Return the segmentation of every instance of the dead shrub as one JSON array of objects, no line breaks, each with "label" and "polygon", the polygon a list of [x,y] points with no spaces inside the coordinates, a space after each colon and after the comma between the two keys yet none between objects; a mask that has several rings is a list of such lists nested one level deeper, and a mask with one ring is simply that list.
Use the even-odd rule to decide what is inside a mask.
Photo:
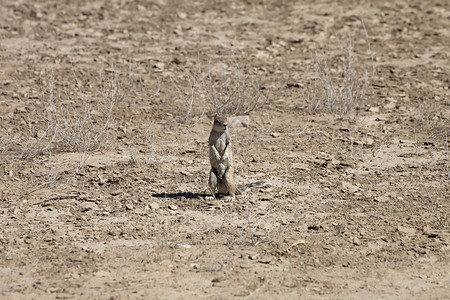
[{"label": "dead shrub", "polygon": [[[328,113],[336,116],[341,119],[349,120],[355,116],[360,108],[364,105],[364,101],[371,84],[375,72],[373,62],[372,54],[370,48],[370,43],[366,34],[366,39],[372,60],[372,71],[364,68],[355,55],[351,36],[347,33],[345,47],[341,57],[330,57],[323,51],[316,50],[312,56],[312,67],[316,77],[307,81],[304,95],[309,105],[309,111],[312,113]],[[343,62],[341,66],[336,62],[340,60]]]},{"label": "dead shrub", "polygon": [[183,114],[178,117],[180,123],[191,123],[196,119],[201,118],[205,113],[209,115],[246,115],[263,105],[267,99],[263,89],[257,78],[250,75],[240,66],[234,56],[227,58],[221,57],[217,59],[209,59],[208,63],[204,63],[199,59],[194,66],[182,68],[176,68],[176,75],[171,78],[171,82],[181,101]]},{"label": "dead shrub", "polygon": [[260,106],[266,101],[266,97],[260,84],[257,78],[249,76],[236,60],[228,64],[224,64],[225,69],[221,69],[215,70],[208,64],[201,78],[201,89],[203,94],[213,107],[216,114],[223,115],[246,115]]},{"label": "dead shrub", "polygon": [[42,100],[35,102],[28,118],[28,133],[22,139],[21,159],[32,159],[48,151],[63,152],[67,151],[80,152],[88,152],[96,150],[102,147],[107,139],[113,117],[113,109],[116,103],[122,100],[124,95],[117,72],[112,72],[110,79],[103,81],[100,94],[96,95],[85,89],[74,73],[74,85],[66,83],[59,84],[52,73],[49,79],[47,88],[42,88]]}]

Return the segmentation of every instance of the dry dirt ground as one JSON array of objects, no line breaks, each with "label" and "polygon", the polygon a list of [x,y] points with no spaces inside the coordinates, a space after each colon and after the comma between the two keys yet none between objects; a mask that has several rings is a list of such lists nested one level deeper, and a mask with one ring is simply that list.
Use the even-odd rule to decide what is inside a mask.
[{"label": "dry dirt ground", "polygon": [[[448,299],[450,292],[449,170],[450,4],[446,1],[87,1],[1,1],[0,12],[0,299],[200,299],[414,299]],[[250,192],[231,203],[205,200],[209,167],[207,141],[215,110],[205,88],[216,82],[225,91],[243,82],[242,98],[251,112],[237,111],[235,115],[249,115],[250,125],[231,128],[238,183],[267,179],[272,181],[273,187]],[[319,76],[314,66],[314,53],[324,50],[332,74],[339,74],[345,61],[346,33],[352,38],[356,69],[369,70],[370,80],[363,103],[354,109],[350,118],[322,110],[312,110],[310,81]],[[210,83],[199,75],[206,70],[217,75]],[[321,95],[319,87],[311,92]]]}]

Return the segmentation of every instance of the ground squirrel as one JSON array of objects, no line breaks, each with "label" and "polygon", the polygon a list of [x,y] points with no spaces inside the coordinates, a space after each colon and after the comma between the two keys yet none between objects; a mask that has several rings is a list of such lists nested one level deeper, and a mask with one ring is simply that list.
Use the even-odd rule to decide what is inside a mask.
[{"label": "ground squirrel", "polygon": [[216,188],[219,194],[229,194],[230,196],[226,201],[231,201],[235,199],[235,194],[236,190],[235,186],[232,153],[230,135],[228,129],[228,122],[226,117],[215,116],[214,123],[209,138],[209,155],[211,167],[209,178],[209,185],[212,196],[205,198],[208,200],[214,199]]},{"label": "ground squirrel", "polygon": [[249,184],[236,186],[234,179],[234,171],[230,135],[228,129],[229,124],[226,117],[216,116],[214,122],[209,138],[209,155],[211,167],[209,178],[209,186],[212,196],[207,196],[205,200],[211,200],[215,199],[216,188],[218,193],[224,195],[229,194],[230,197],[226,200],[228,202],[234,200],[236,194],[242,194],[252,189],[271,186],[271,182],[267,180],[260,181]]}]

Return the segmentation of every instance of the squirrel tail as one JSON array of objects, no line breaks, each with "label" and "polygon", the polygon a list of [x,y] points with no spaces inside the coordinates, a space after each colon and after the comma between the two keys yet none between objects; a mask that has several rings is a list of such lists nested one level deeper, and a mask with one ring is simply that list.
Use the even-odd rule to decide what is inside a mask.
[{"label": "squirrel tail", "polygon": [[260,180],[262,181],[257,181],[252,183],[246,184],[237,185],[236,188],[236,194],[241,195],[246,193],[254,189],[259,188],[264,188],[271,187],[272,185],[271,181],[267,180]]}]

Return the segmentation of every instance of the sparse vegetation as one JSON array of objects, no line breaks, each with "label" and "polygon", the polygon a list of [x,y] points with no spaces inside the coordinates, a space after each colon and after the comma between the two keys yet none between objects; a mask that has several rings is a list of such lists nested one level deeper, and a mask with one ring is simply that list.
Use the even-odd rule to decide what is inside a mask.
[{"label": "sparse vegetation", "polygon": [[133,164],[138,165],[142,163],[149,165],[157,164],[163,162],[163,159],[158,157],[157,153],[157,149],[156,140],[152,127],[150,126],[145,132],[144,142],[144,146],[142,149],[137,147],[134,140],[129,144],[130,159]]},{"label": "sparse vegetation", "polygon": [[229,115],[245,115],[261,106],[267,99],[257,78],[249,76],[236,60],[230,63],[221,65],[226,69],[213,69],[209,63],[202,74],[201,79],[201,89],[204,96],[214,108],[215,113]]},{"label": "sparse vegetation", "polygon": [[[244,1],[73,1],[67,6],[52,0],[4,0],[0,12],[0,299],[114,298],[213,299],[297,298],[354,299],[365,298],[446,299],[450,285],[449,222],[450,203],[448,199],[450,129],[448,48],[445,43],[450,23],[446,1],[358,1]],[[229,121],[237,185],[270,179],[272,187],[251,190],[228,203],[225,198],[208,199],[209,137],[213,114],[239,115]],[[370,35],[365,29],[358,14],[365,17]]]},{"label": "sparse vegetation", "polygon": [[[348,120],[355,117],[360,109],[364,106],[364,102],[366,95],[370,88],[374,73],[373,60],[372,63],[372,70],[363,68],[361,63],[359,63],[355,56],[351,35],[347,33],[345,48],[341,57],[342,66],[337,65],[338,57],[328,57],[325,51],[316,49],[312,56],[312,67],[317,77],[309,80],[306,85],[305,97],[309,105],[309,110],[314,113],[320,112],[334,115],[339,118]],[[370,44],[367,39],[370,54],[371,53]]]},{"label": "sparse vegetation", "polygon": [[216,60],[211,59],[205,64],[199,60],[194,68],[187,68],[183,70],[176,68],[177,76],[171,78],[172,85],[177,92],[182,103],[184,114],[177,118],[183,123],[191,123],[199,119],[206,113],[210,115],[226,115],[230,116],[239,115],[246,115],[252,111],[262,106],[267,100],[264,90],[255,76],[248,75],[244,69],[239,64],[234,56],[228,60],[222,57]]},{"label": "sparse vegetation", "polygon": [[[99,149],[106,142],[113,117],[114,106],[123,99],[124,93],[117,73],[112,72],[110,79],[104,82],[100,95],[93,96],[91,92],[86,90],[74,73],[74,88],[68,83],[58,84],[52,73],[48,81],[48,86],[42,88],[42,99],[39,103],[35,103],[28,120],[28,136],[23,138],[23,144],[21,154],[22,159],[32,159],[48,151],[55,152],[61,151],[88,152]],[[43,131],[41,124],[45,124]]]},{"label": "sparse vegetation", "polygon": [[240,197],[240,201],[244,201],[244,211],[242,215],[245,219],[241,220],[238,224],[224,224],[223,227],[227,232],[223,234],[227,244],[247,245],[256,246],[262,243],[277,243],[279,239],[285,231],[289,230],[290,224],[292,222],[297,218],[297,210],[287,213],[286,205],[287,203],[286,199],[283,200],[273,205],[259,209],[247,201],[244,196]]}]

